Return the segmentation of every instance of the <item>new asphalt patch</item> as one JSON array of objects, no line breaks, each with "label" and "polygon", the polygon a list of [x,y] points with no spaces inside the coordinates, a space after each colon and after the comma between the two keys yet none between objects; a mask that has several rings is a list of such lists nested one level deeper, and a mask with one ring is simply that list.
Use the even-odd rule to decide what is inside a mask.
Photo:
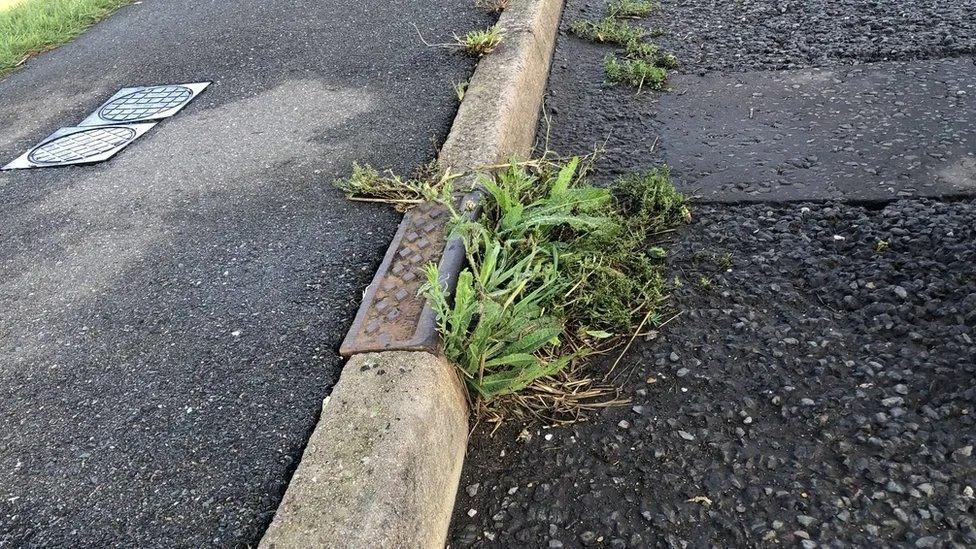
[{"label": "new asphalt patch", "polygon": [[975,544],[976,480],[976,344],[971,333],[976,322],[976,293],[971,274],[976,255],[976,203],[970,200],[952,203],[906,200],[876,210],[838,204],[700,206],[694,223],[671,244],[671,271],[682,283],[674,292],[674,306],[684,312],[653,341],[641,341],[622,362],[628,406],[610,410],[572,428],[532,428],[529,442],[515,442],[522,425],[509,425],[490,439],[484,428],[473,437],[454,518],[453,541],[458,546],[738,546],[775,543],[874,546],[913,544],[922,547]]},{"label": "new asphalt patch", "polygon": [[[679,189],[707,200],[738,201],[825,199],[873,201],[916,196],[964,195],[976,191],[976,131],[970,121],[976,117],[976,65],[971,57],[939,59],[975,51],[976,24],[958,16],[957,7],[931,1],[904,6],[858,2],[834,3],[826,12],[838,22],[832,26],[820,20],[801,25],[800,19],[809,8],[799,4],[786,6],[784,13],[766,20],[755,14],[773,9],[773,3],[751,2],[744,5],[695,2],[664,2],[656,15],[633,24],[663,29],[664,36],[653,39],[678,55],[680,70],[670,81],[671,92],[635,94],[634,89],[606,85],[602,59],[614,49],[565,34],[575,19],[599,17],[603,1],[570,0],[565,15],[545,101],[552,128],[540,128],[538,141],[565,155],[605,148],[604,161],[596,167],[595,178],[607,182],[617,175],[669,163]],[[890,57],[922,61],[863,64],[876,57],[859,51],[854,44],[875,41],[876,24],[886,25],[878,40],[903,54]],[[923,14],[927,14],[940,33],[909,32]],[[814,57],[803,55],[806,43],[830,39],[835,49],[818,48]],[[781,52],[760,38],[775,35]],[[877,19],[863,20],[864,13],[876,13]],[[734,17],[726,11],[733,9],[746,12]],[[791,23],[774,23],[780,15]],[[786,35],[772,28],[791,28]],[[773,70],[789,66],[803,70]],[[681,26],[694,24],[695,33]]]},{"label": "new asphalt patch", "polygon": [[[605,148],[604,161],[597,166],[596,176],[607,181],[620,174],[647,169],[663,162],[670,165],[679,189],[704,200],[739,201],[824,199],[874,201],[916,196],[963,195],[976,192],[976,66],[971,58],[912,62],[892,62],[834,68],[676,76],[670,80],[670,93],[634,95],[632,91],[600,86],[601,69],[595,58],[591,63],[566,64],[564,71],[553,77],[550,98],[552,129],[549,146],[562,153],[599,146]],[[570,43],[572,49],[588,50],[592,45]],[[569,85],[580,80],[590,85]]]},{"label": "new asphalt patch", "polygon": [[[553,124],[538,131],[552,149],[565,155],[607,146],[597,180],[668,161],[680,188],[701,193],[693,224],[677,232],[669,244],[673,306],[681,314],[649,339],[637,341],[618,366],[626,406],[609,409],[569,428],[508,424],[492,436],[485,427],[473,434],[452,527],[452,546],[640,547],[737,546],[881,546],[956,547],[976,545],[976,388],[976,295],[971,266],[976,259],[973,142],[975,28],[966,13],[973,3],[920,2],[740,3],[665,0],[660,11],[636,24],[665,30],[658,40],[682,61],[669,93],[656,94],[605,85],[601,60],[613,49],[565,35],[558,41],[546,106]],[[600,18],[605,10],[602,0],[569,0],[562,29],[579,17]],[[614,357],[590,366],[592,376],[601,377]]]}]

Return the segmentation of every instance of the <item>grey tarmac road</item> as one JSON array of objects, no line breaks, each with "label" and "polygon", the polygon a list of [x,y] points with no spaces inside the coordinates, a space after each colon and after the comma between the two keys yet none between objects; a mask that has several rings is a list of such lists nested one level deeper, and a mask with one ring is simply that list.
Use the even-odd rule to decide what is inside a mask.
[{"label": "grey tarmac road", "polygon": [[491,22],[468,1],[286,0],[240,1],[147,0],[125,8],[66,47],[39,57],[0,83],[0,157],[5,163],[59,127],[77,123],[121,86],[213,81],[213,85],[178,115],[163,122],[109,162],[93,166],[0,173],[0,546],[240,546],[256,543],[269,522],[342,364],[336,349],[399,219],[386,207],[348,203],[329,183],[358,159],[405,173],[433,158],[457,110],[452,84],[469,77],[475,62],[449,50],[422,45],[411,22],[432,42]]}]

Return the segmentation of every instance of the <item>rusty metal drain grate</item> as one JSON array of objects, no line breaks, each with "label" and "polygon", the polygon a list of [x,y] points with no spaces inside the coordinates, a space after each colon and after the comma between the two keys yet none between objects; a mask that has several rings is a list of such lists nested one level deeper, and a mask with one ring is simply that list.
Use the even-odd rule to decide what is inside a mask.
[{"label": "rusty metal drain grate", "polygon": [[449,217],[447,209],[434,202],[425,202],[407,211],[380,267],[367,291],[357,316],[340,349],[344,356],[364,352],[395,349],[428,350],[436,348],[438,340],[433,315],[419,291],[425,279],[424,266],[438,259],[445,246],[445,223]]},{"label": "rusty metal drain grate", "polygon": [[[448,210],[438,203],[425,202],[407,211],[381,265],[366,292],[363,301],[351,327],[340,348],[340,354],[347,356],[359,353],[392,350],[410,350],[438,352],[440,342],[436,326],[436,315],[420,290],[426,280],[424,268],[430,263],[437,261],[445,288],[453,288],[465,260],[465,250],[462,242],[458,238],[447,240],[445,226],[450,217]],[[481,213],[479,193],[470,193],[458,199],[469,219],[475,219]],[[476,179],[473,175],[458,181],[458,188],[473,184]]]},{"label": "rusty metal drain grate", "polygon": [[95,126],[163,119],[172,116],[185,106],[197,95],[209,86],[209,81],[200,83],[124,88],[118,91],[92,114],[78,125],[83,126]]},{"label": "rusty metal drain grate", "polygon": [[143,123],[101,127],[72,127],[60,129],[29,151],[2,168],[3,170],[93,163],[106,160],[154,126],[156,123]]}]

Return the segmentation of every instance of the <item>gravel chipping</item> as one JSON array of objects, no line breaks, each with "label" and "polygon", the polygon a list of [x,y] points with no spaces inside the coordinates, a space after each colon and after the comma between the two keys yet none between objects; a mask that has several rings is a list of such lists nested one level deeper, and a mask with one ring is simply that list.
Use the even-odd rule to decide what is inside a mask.
[{"label": "gravel chipping", "polygon": [[680,281],[672,299],[681,313],[655,341],[638,341],[619,367],[626,373],[623,392],[632,402],[596,415],[591,422],[553,429],[529,424],[530,440],[515,441],[524,426],[510,423],[490,438],[482,427],[474,434],[461,483],[451,534],[452,547],[685,546],[731,545],[972,547],[976,542],[976,456],[972,455],[976,439],[976,289],[972,280],[976,257],[976,201],[901,200],[878,209],[840,204],[698,205],[695,222],[672,241],[672,272]]}]

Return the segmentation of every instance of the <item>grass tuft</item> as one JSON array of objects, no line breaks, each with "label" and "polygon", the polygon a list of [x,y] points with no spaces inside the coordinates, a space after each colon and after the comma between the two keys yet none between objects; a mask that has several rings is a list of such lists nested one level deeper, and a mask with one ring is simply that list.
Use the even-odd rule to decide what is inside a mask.
[{"label": "grass tuft", "polygon": [[462,102],[466,94],[469,83],[468,81],[461,82],[455,83],[453,88],[458,101],[458,102]]},{"label": "grass tuft", "polygon": [[657,308],[664,297],[663,249],[648,245],[648,238],[690,218],[683,196],[676,192],[665,168],[619,179],[610,190],[587,184],[587,163],[581,158],[558,160],[546,159],[510,164],[496,175],[480,177],[486,195],[481,216],[473,221],[454,208],[448,187],[440,200],[453,211],[452,234],[465,244],[467,259],[452,296],[440,285],[443,278],[434,265],[428,266],[425,292],[436,313],[446,356],[458,366],[472,394],[485,402],[533,387],[545,387],[542,393],[566,395],[552,390],[550,379],[575,367],[581,358],[610,347],[648,322],[660,324]]},{"label": "grass tuft", "polygon": [[597,22],[579,20],[573,23],[569,29],[572,33],[581,38],[601,43],[610,43],[625,46],[630,42],[639,41],[645,36],[647,31],[640,27],[633,26],[625,21],[620,21],[612,17],[607,17]]},{"label": "grass tuft", "polygon": [[[672,54],[662,51],[658,45],[644,40],[648,33],[645,29],[631,25],[625,21],[618,20],[616,16],[612,15],[596,23],[584,20],[576,21],[570,28],[572,33],[582,38],[596,42],[616,44],[624,48],[624,59],[612,55],[607,57],[603,63],[608,82],[615,84],[623,83],[641,89],[645,87],[656,90],[663,90],[668,77],[668,70],[676,68],[679,60]],[[611,7],[611,13],[629,6],[651,4],[640,0],[620,0]]]},{"label": "grass tuft", "polygon": [[455,37],[457,47],[471,55],[480,57],[488,54],[495,50],[502,41],[504,33],[502,29],[497,24],[484,30],[477,30],[468,32],[464,37]]},{"label": "grass tuft", "polygon": [[132,2],[130,0],[23,0],[0,9],[0,77],[14,70],[31,56],[53,49],[64,44],[83,32],[92,25],[106,17],[119,8]]},{"label": "grass tuft", "polygon": [[437,197],[452,177],[448,172],[438,178],[434,176],[437,172],[435,165],[424,166],[413,178],[402,178],[388,171],[382,173],[369,165],[361,165],[354,162],[352,174],[349,178],[334,180],[334,186],[345,193],[350,200],[369,202],[379,202],[393,204],[398,211],[403,211],[418,203]]},{"label": "grass tuft", "polygon": [[659,8],[658,4],[651,0],[614,0],[608,3],[608,12],[610,17],[619,18],[637,18],[646,16]]},{"label": "grass tuft", "polygon": [[668,75],[668,70],[642,58],[629,58],[619,59],[611,54],[604,59],[604,67],[608,82],[615,84],[622,83],[641,89],[646,87],[655,90],[664,89]]}]

